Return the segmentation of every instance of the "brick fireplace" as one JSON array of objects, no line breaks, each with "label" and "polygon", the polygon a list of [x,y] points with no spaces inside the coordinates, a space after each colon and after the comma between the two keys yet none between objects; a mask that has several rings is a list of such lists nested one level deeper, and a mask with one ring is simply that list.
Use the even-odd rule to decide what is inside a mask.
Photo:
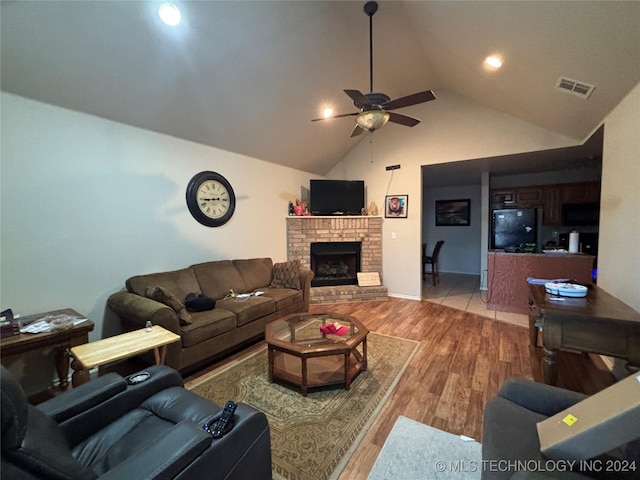
[{"label": "brick fireplace", "polygon": [[[344,243],[349,246],[356,243],[360,246],[360,263],[359,272],[378,272],[382,283],[382,218],[373,216],[333,217],[304,217],[292,216],[287,218],[287,255],[289,260],[298,259],[303,267],[311,269],[311,254],[312,244],[325,243]],[[356,280],[355,284],[348,285],[315,286],[311,287],[311,303],[331,303],[345,301],[372,300],[381,300],[387,298],[387,289],[383,286],[359,287]]]}]

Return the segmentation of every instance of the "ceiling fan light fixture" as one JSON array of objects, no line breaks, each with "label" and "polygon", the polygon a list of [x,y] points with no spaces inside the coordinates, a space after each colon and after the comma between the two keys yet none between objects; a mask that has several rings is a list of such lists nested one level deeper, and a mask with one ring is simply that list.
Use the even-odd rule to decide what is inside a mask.
[{"label": "ceiling fan light fixture", "polygon": [[384,126],[388,121],[390,117],[389,113],[383,110],[371,110],[365,111],[357,115],[356,120],[357,125],[364,130],[372,132]]}]

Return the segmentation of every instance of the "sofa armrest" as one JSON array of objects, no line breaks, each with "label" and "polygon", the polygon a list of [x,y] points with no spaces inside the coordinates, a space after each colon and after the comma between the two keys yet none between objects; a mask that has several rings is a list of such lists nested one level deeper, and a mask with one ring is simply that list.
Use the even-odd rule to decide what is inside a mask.
[{"label": "sofa armrest", "polygon": [[147,321],[151,321],[155,325],[159,325],[168,330],[179,335],[180,333],[180,322],[176,312],[170,307],[164,304],[148,298],[126,291],[121,291],[111,295],[107,302],[108,307],[119,317],[126,331],[139,328],[144,328]]},{"label": "sofa armrest", "polygon": [[162,437],[157,439],[153,446],[141,451],[105,474],[98,478],[106,480],[139,479],[169,480],[174,478],[193,463],[210,445],[213,438],[194,423],[189,421],[181,421]]},{"label": "sofa armrest", "polygon": [[300,281],[305,307],[305,311],[309,311],[310,299],[310,292],[311,282],[314,276],[314,272],[310,269],[300,268]]},{"label": "sofa armrest", "polygon": [[529,410],[549,417],[554,415],[587,398],[587,395],[572,391],[522,378],[512,377],[506,380],[499,393],[500,396],[517,404]]}]

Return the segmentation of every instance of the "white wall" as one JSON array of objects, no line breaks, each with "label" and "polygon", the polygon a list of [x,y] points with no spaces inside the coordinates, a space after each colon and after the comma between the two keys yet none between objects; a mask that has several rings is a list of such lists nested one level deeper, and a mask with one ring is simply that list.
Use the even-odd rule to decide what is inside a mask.
[{"label": "white wall", "polygon": [[[402,113],[420,118],[422,122],[412,129],[391,123],[369,137],[372,143],[365,139],[327,175],[331,178],[364,179],[367,186],[367,202],[375,201],[378,206],[384,205],[385,194],[409,194],[408,219],[385,219],[383,223],[383,273],[390,295],[419,299],[421,294],[421,208],[422,203],[421,166],[456,161],[572,146],[580,143],[566,137],[558,135],[515,118],[470,102],[446,91],[436,91],[437,100],[421,105],[404,109]],[[401,169],[390,172],[385,171],[385,165],[401,164]],[[391,232],[396,232],[396,239],[391,239]],[[427,224],[424,233],[429,236]]]},{"label": "white wall", "polygon": [[[438,240],[445,241],[439,256],[438,271],[447,272],[480,275],[480,259],[482,231],[481,202],[481,184],[476,185],[435,188],[426,189],[423,195],[422,216],[422,241],[427,243],[427,254],[430,255]],[[435,226],[435,202],[439,200],[453,200],[456,199],[470,199],[470,226]]]},{"label": "white wall", "polygon": [[[97,323],[90,339],[96,339],[113,331],[113,325],[103,325],[104,307],[109,295],[123,288],[125,279],[132,275],[185,267],[193,263],[212,260],[268,256],[279,262],[286,259],[286,223],[288,201],[300,197],[301,187],[308,188],[310,174],[296,170],[26,99],[2,92],[1,157],[1,306],[23,315],[71,306]],[[236,212],[227,224],[218,228],[206,228],[192,218],[186,206],[185,189],[191,177],[202,170],[213,170],[225,176],[234,188],[237,200]]]},{"label": "white wall", "polygon": [[640,82],[617,107],[605,118],[604,127],[603,163],[599,245],[598,274],[598,285],[640,312],[640,249],[638,244],[640,234]]}]

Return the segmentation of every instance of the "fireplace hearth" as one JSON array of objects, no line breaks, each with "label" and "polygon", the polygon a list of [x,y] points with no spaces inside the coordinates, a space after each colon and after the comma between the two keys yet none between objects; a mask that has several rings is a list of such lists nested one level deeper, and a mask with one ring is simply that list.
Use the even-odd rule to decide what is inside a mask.
[{"label": "fireplace hearth", "polygon": [[314,278],[311,283],[312,287],[325,286],[350,285],[357,285],[357,274],[360,270],[361,266],[361,242],[316,242],[311,244],[310,249],[310,262],[311,268],[314,272]]}]

